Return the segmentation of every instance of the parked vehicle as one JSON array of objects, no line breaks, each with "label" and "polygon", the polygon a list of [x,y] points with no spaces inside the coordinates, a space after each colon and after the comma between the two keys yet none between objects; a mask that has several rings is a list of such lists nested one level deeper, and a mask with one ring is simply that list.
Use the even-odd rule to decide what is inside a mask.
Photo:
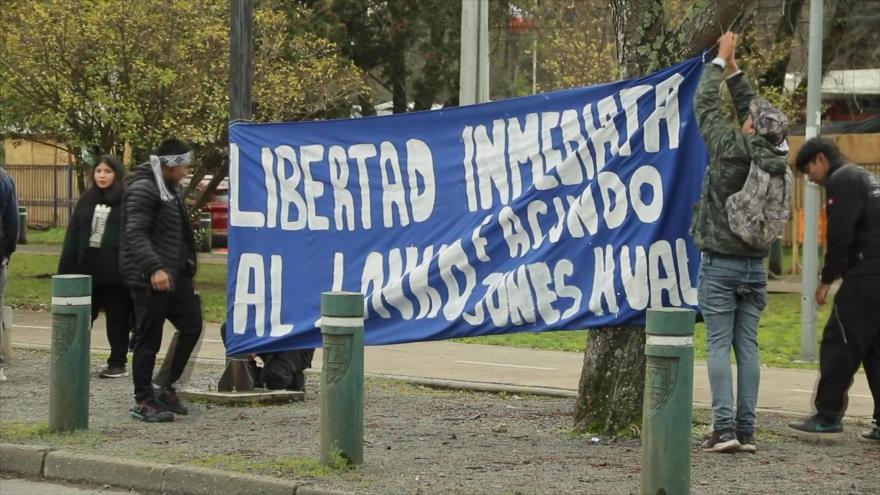
[{"label": "parked vehicle", "polygon": [[[211,213],[212,246],[215,248],[223,248],[227,247],[228,235],[228,225],[229,211],[228,207],[229,197],[229,180],[227,176],[220,182],[215,190],[203,207],[205,211]],[[196,188],[199,194],[192,195],[195,197],[202,193],[213,178],[211,175],[206,175],[199,183]],[[181,182],[181,187],[187,187],[192,176],[184,178]]]}]

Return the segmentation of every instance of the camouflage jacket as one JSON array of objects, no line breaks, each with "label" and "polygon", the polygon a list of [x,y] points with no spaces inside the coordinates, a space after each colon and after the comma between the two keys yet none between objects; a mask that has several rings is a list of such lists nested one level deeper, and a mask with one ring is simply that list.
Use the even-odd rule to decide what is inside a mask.
[{"label": "camouflage jacket", "polygon": [[[703,252],[748,257],[767,257],[768,249],[752,248],[731,231],[725,206],[728,197],[742,189],[748,175],[752,161],[758,166],[772,175],[784,174],[787,167],[787,152],[779,150],[762,137],[744,134],[740,128],[729,123],[720,109],[720,86],[723,79],[723,70],[716,64],[708,63],[704,68],[695,98],[695,110],[701,134],[709,154],[709,164],[703,183],[701,198],[694,208],[691,231],[697,245]],[[750,101],[755,95],[744,75],[740,73],[726,80],[740,123],[748,117]]]}]

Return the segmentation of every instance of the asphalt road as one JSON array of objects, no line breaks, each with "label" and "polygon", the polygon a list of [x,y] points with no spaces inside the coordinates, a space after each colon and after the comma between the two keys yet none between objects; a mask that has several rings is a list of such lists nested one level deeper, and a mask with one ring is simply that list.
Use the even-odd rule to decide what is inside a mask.
[{"label": "asphalt road", "polygon": [[5,495],[136,495],[141,492],[134,492],[134,491],[99,488],[86,488],[69,484],[52,483],[44,481],[36,481],[14,478],[4,478],[0,480],[0,494]]}]

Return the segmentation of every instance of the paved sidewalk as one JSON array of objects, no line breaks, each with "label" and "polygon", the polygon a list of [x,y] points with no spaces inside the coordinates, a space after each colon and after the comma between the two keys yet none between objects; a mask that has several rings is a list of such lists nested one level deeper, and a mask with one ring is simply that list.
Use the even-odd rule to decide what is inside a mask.
[{"label": "paved sidewalk", "polygon": [[[450,385],[466,388],[529,387],[537,391],[554,395],[572,396],[576,395],[583,357],[581,353],[536,350],[497,346],[455,343],[442,341],[384,346],[370,346],[365,348],[365,370],[368,374],[390,376],[416,381],[446,381]],[[762,368],[759,409],[806,415],[810,410],[818,371],[809,370]],[[49,348],[51,333],[51,313],[15,311],[13,322],[13,341],[14,345]],[[850,391],[848,416],[861,419],[871,419],[873,403],[864,373],[859,372]],[[223,362],[224,352],[217,324],[208,324],[197,354],[199,360]],[[711,403],[705,362],[697,362],[694,371],[694,404],[708,407]],[[109,352],[102,316],[96,323],[91,339],[92,351]],[[163,354],[170,340],[171,326],[166,324],[166,336],[163,340]],[[320,348],[314,359],[315,368],[321,368],[322,358]]]}]

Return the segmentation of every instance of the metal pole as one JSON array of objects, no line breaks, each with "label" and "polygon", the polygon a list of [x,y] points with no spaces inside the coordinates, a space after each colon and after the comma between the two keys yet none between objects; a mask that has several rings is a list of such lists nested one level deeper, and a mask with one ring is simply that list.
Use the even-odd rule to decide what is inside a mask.
[{"label": "metal pole", "polygon": [[[52,226],[55,227],[59,226],[58,219],[58,209],[59,205],[58,188],[58,182],[57,173],[59,168],[57,165],[53,165],[52,169],[53,191],[53,215]],[[70,214],[68,214],[66,218],[69,223]]]},{"label": "metal pole", "polygon": [[[819,186],[812,183],[804,175],[805,193],[804,218],[805,225],[804,238],[802,283],[802,317],[801,360],[814,362],[817,358],[817,306],[815,297],[818,281],[818,222],[820,195]],[[823,4],[823,0],[810,0],[808,82],[805,138],[809,139],[819,135],[821,127],[821,103]]]},{"label": "metal pole", "polygon": [[230,0],[230,121],[243,120],[251,120],[253,110],[252,93],[253,69],[252,65],[253,51],[253,0]]},{"label": "metal pole", "polygon": [[488,0],[462,0],[461,48],[460,55],[460,82],[459,105],[466,105],[489,101],[489,77],[488,70],[489,66],[488,9]]},{"label": "metal pole", "polygon": [[52,331],[49,403],[49,424],[51,432],[60,432],[88,428],[91,303],[91,277],[87,275],[54,275],[52,279]]},{"label": "metal pole", "polygon": [[[73,173],[74,169],[71,155],[72,154],[68,153],[67,180],[67,199],[66,203],[67,209],[67,214],[68,222],[71,217],[73,212],[74,205],[73,184]],[[57,218],[56,220],[56,227],[57,225]]]},{"label": "metal pole", "polygon": [[477,58],[478,62],[477,69],[478,76],[477,78],[476,103],[489,102],[489,48],[488,25],[489,10],[488,9],[488,0],[479,0],[478,37]]},{"label": "metal pole", "polygon": [[534,33],[532,56],[532,94],[536,94],[537,90],[536,72],[537,66],[537,32]]},{"label": "metal pole", "polygon": [[460,82],[459,105],[463,106],[472,104],[476,102],[477,58],[476,54],[477,42],[477,17],[478,5],[473,0],[462,0],[462,13],[460,47]]},{"label": "metal pole", "polygon": [[773,241],[770,248],[768,268],[772,276],[780,276],[784,273],[783,262],[783,257],[782,238],[780,237]]},{"label": "metal pole", "polygon": [[666,308],[648,310],[646,325],[646,373],[643,408],[642,457],[641,494],[690,494],[691,437],[693,400],[693,362],[694,358],[693,341],[695,314],[690,309]]},{"label": "metal pole", "polygon": [[333,465],[339,454],[350,464],[363,464],[363,378],[364,300],[362,294],[351,292],[323,292],[321,298],[321,329],[323,340],[323,364],[320,386],[321,407],[320,426],[320,452],[321,462],[326,465]]},{"label": "metal pole", "polygon": [[200,224],[203,237],[200,251],[210,253],[212,249],[212,213],[210,212],[202,212],[200,218]]},{"label": "metal pole", "polygon": [[[253,0],[230,0],[230,65],[229,80],[230,94],[229,121],[251,121],[253,116],[252,92],[253,70]],[[226,368],[219,381],[218,390],[224,392],[236,391],[241,392],[254,390],[254,383],[247,366],[249,355],[238,356],[227,356]],[[221,168],[221,174],[229,168],[225,165]]]},{"label": "metal pole", "polygon": [[[533,33],[534,37],[533,39],[532,56],[532,95],[536,94],[537,90],[537,56],[538,36],[538,32],[534,25],[534,21],[533,21],[532,28]],[[535,10],[532,16],[533,20],[537,17],[538,5],[538,0],[535,0]]]},{"label": "metal pole", "polygon": [[18,243],[21,244],[27,244],[27,232],[28,216],[27,207],[19,206],[18,209],[19,222]]}]

